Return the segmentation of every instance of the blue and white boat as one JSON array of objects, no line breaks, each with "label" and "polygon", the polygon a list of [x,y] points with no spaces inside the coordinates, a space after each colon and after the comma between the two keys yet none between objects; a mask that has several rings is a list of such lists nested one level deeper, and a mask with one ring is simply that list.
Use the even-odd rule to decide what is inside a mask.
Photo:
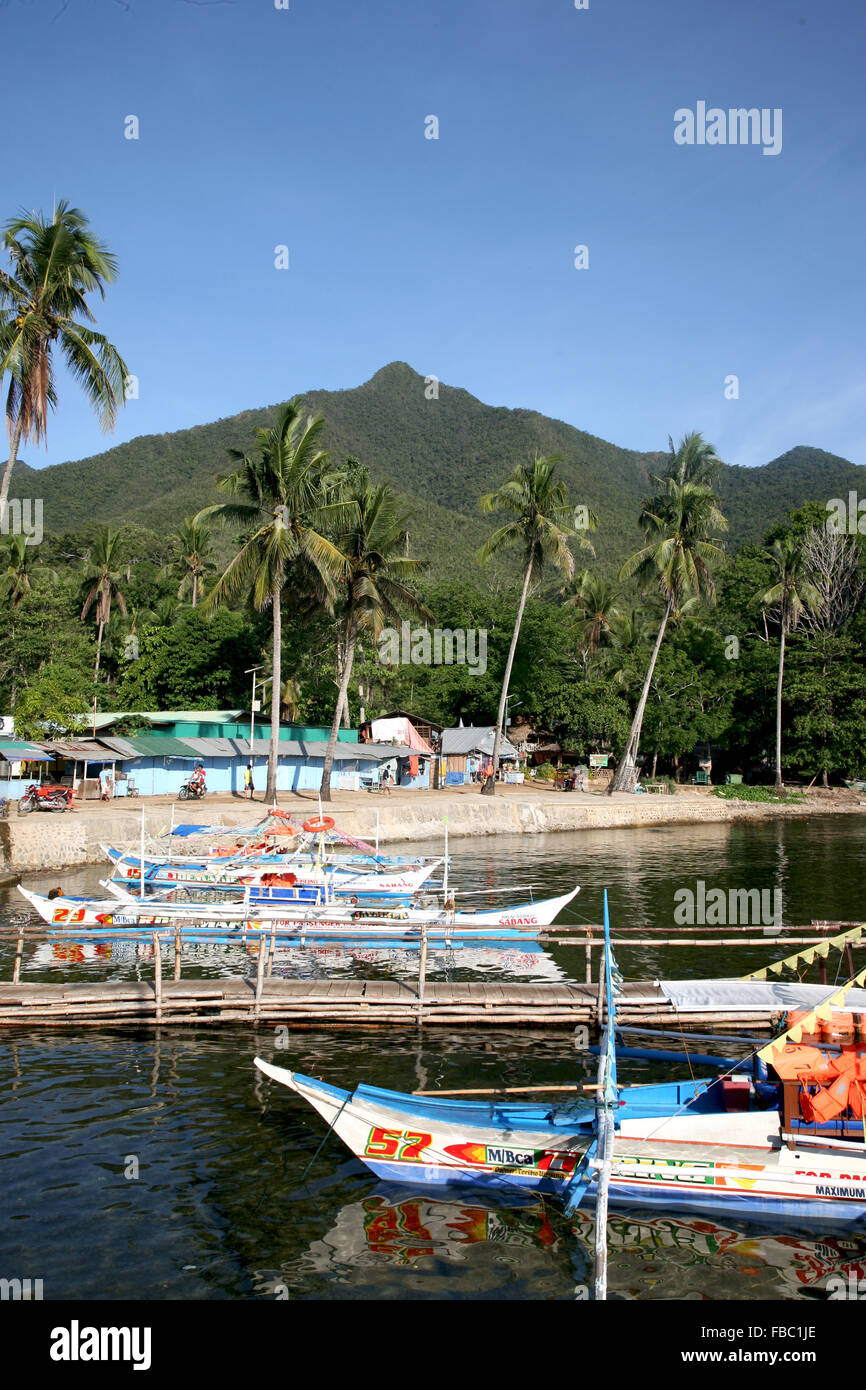
[{"label": "blue and white boat", "polygon": [[[866,1221],[866,1047],[855,1039],[842,1048],[803,1047],[797,1028],[808,1030],[809,1019],[795,1025],[796,1046],[783,1035],[749,1059],[718,1058],[724,1070],[696,1079],[622,1086],[617,1083],[615,1049],[617,974],[610,947],[605,903],[607,1024],[601,1041],[599,1081],[591,1099],[575,1084],[573,1095],[558,1103],[467,1100],[402,1093],[363,1084],[350,1091],[255,1058],[258,1070],[305,1099],[353,1153],[380,1178],[403,1185],[466,1186],[556,1194],[571,1213],[585,1197],[603,1204],[730,1217],[855,1224]],[[823,1018],[836,994],[809,1018]]]}]

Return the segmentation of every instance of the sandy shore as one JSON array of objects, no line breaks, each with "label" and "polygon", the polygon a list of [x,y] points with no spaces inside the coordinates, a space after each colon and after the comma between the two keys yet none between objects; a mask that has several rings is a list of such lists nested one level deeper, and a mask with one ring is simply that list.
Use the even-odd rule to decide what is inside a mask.
[{"label": "sandy shore", "polygon": [[[625,829],[654,825],[737,821],[823,814],[862,814],[866,809],[866,799],[848,790],[809,789],[805,800],[794,804],[724,801],[707,788],[683,788],[672,795],[584,793],[563,793],[544,786],[499,786],[494,797],[482,796],[475,785],[438,791],[395,790],[389,794],[338,791],[324,808],[346,832],[371,841],[378,827],[381,844],[397,844],[441,837],[446,815],[450,837],[567,832],[589,829]],[[166,833],[172,821],[249,827],[262,818],[265,809],[261,798],[252,803],[227,794],[208,796],[203,803],[173,803],[169,797],[107,803],[85,803],[64,814],[37,812],[0,823],[0,873],[5,878],[40,869],[104,862],[101,844],[133,845],[139,841],[143,806],[148,837]],[[318,812],[316,793],[280,793],[279,806],[301,820]],[[188,849],[198,850],[203,842],[186,841]]]}]

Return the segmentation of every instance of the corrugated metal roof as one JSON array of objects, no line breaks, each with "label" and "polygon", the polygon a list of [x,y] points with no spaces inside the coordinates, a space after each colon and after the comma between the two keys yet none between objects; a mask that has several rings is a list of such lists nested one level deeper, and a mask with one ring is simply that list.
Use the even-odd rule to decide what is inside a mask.
[{"label": "corrugated metal roof", "polygon": [[89,741],[49,740],[43,746],[59,756],[79,761],[86,759],[97,761],[105,761],[105,751],[99,743]]},{"label": "corrugated metal roof", "polygon": [[[371,762],[377,762],[396,756],[408,756],[413,750],[400,746],[337,742],[334,752],[334,763],[341,763],[357,760]],[[249,740],[241,738],[207,738],[189,737],[182,741],[200,757],[228,757],[248,760],[250,756]],[[294,758],[308,761],[313,759],[324,760],[327,744],[317,740],[280,740],[278,747],[278,759]],[[270,742],[268,738],[256,738],[253,742],[252,757],[258,761],[265,759],[269,756]],[[164,744],[173,741],[161,738],[149,740],[154,744]]]},{"label": "corrugated metal roof", "polygon": [[18,740],[0,740],[0,755],[8,762],[27,761],[51,761],[53,757],[52,753],[47,753],[39,746]]},{"label": "corrugated metal roof", "polygon": [[[494,726],[470,726],[442,730],[441,752],[443,756],[458,756],[478,752],[492,757],[496,731]],[[520,755],[507,738],[503,737],[500,743],[500,758],[515,759]]]},{"label": "corrugated metal roof", "polygon": [[94,715],[87,715],[91,728],[101,729],[126,718],[136,718],[146,720],[156,724],[183,722],[222,723],[235,721],[248,712],[243,710],[214,711],[150,711],[101,712]]},{"label": "corrugated metal roof", "polygon": [[134,756],[178,758],[193,761],[198,757],[197,752],[185,741],[169,737],[131,735],[125,740],[134,750]]},{"label": "corrugated metal roof", "polygon": [[112,754],[118,754],[120,758],[125,760],[137,757],[139,755],[128,740],[114,736],[110,737],[100,735],[98,743],[105,748]]}]

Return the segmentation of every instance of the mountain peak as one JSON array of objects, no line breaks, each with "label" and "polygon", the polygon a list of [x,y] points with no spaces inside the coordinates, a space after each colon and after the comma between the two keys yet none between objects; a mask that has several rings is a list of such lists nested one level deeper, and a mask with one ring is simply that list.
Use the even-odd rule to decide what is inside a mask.
[{"label": "mountain peak", "polygon": [[412,384],[423,383],[424,379],[421,375],[407,363],[402,361],[393,361],[378,369],[368,381],[364,383],[364,387],[401,386]]}]

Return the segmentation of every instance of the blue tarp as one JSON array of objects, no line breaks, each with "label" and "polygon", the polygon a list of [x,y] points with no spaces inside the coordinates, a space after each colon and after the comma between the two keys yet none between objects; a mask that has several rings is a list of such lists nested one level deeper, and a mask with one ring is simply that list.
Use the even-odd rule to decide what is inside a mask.
[{"label": "blue tarp", "polygon": [[185,823],[174,828],[172,832],[173,836],[178,836],[185,837],[195,835],[219,834],[224,835],[230,833],[230,828],[223,826],[219,827],[206,825],[194,825]]}]

